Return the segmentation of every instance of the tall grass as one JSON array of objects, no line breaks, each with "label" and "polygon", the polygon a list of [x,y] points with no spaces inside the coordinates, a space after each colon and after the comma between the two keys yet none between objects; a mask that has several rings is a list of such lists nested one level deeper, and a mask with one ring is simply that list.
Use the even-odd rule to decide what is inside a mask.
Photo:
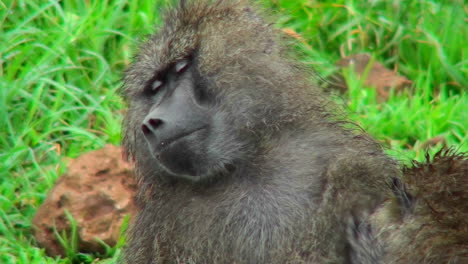
[{"label": "tall grass", "polygon": [[[155,23],[159,22],[159,8],[167,4],[165,0],[153,1],[141,0],[67,1],[53,1],[5,0],[0,3],[0,263],[70,263],[73,258],[50,258],[38,247],[32,236],[31,218],[58,176],[65,171],[67,157],[75,157],[84,152],[99,148],[107,143],[119,144],[122,111],[125,107],[118,93],[121,83],[122,72],[128,64],[139,39],[152,32]],[[299,45],[304,61],[312,66],[325,77],[334,71],[333,64],[340,56],[363,52],[368,52],[391,69],[396,69],[415,83],[412,89],[392,96],[387,103],[377,104],[373,89],[366,88],[351,74],[345,75],[350,86],[349,99],[345,100],[352,117],[371,134],[388,146],[390,153],[399,159],[420,158],[422,143],[436,136],[443,136],[449,145],[454,145],[466,151],[468,110],[467,79],[468,67],[466,37],[468,33],[463,0],[443,1],[351,1],[315,1],[263,0],[264,5],[273,11],[278,20],[278,27],[294,29],[306,42]],[[115,250],[109,250],[109,262],[115,260]],[[94,256],[77,258],[82,262],[90,262]]]}]

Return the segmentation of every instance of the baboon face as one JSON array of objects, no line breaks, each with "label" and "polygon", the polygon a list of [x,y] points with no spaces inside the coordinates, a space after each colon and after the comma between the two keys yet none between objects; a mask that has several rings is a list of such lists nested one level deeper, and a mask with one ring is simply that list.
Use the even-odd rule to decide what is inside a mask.
[{"label": "baboon face", "polygon": [[228,167],[234,160],[236,146],[231,143],[236,142],[234,130],[230,131],[225,129],[227,120],[225,117],[227,113],[220,110],[220,97],[216,99],[210,90],[209,81],[201,77],[197,66],[197,62],[193,55],[189,55],[165,65],[154,71],[153,76],[147,80],[140,92],[131,96],[129,115],[134,116],[134,120],[132,120],[135,138],[143,138],[145,143],[137,147],[144,148],[143,152],[150,155],[143,158],[151,160],[171,176],[197,181],[220,173]]},{"label": "baboon face", "polygon": [[168,172],[178,176],[197,176],[206,172],[200,165],[208,162],[203,154],[207,152],[206,150],[210,143],[210,134],[212,130],[212,119],[211,108],[206,99],[203,85],[194,78],[192,60],[185,58],[169,65],[165,68],[156,72],[154,78],[149,80],[143,95],[149,99],[151,105],[141,124],[141,129],[149,151],[154,159],[158,161]]},{"label": "baboon face", "polygon": [[[126,74],[124,95],[129,103],[129,108],[124,125],[125,133],[124,143],[129,155],[134,157],[143,177],[157,177],[181,178],[197,181],[230,172],[247,160],[257,151],[263,139],[269,138],[286,122],[300,115],[283,110],[287,107],[296,110],[301,108],[294,104],[306,105],[307,99],[291,99],[297,96],[297,91],[283,89],[295,78],[292,67],[285,66],[279,58],[279,52],[270,35],[263,36],[258,34],[272,29],[256,20],[252,23],[253,12],[249,9],[233,8],[228,14],[222,9],[202,9],[189,11],[198,12],[203,19],[191,16],[188,10],[168,14],[166,24],[163,28],[144,42]],[[232,28],[232,24],[243,25]],[[181,19],[173,19],[179,15]]]}]

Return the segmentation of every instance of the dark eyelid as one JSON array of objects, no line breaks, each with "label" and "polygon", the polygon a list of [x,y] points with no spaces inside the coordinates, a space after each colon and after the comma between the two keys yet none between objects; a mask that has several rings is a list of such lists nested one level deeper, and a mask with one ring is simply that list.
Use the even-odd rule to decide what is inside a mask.
[{"label": "dark eyelid", "polygon": [[156,81],[155,79],[151,85],[151,90],[154,92],[160,88],[163,84],[163,81],[156,79]]},{"label": "dark eyelid", "polygon": [[175,63],[174,68],[177,73],[180,73],[187,69],[189,65],[189,60],[187,59],[183,59]]},{"label": "dark eyelid", "polygon": [[[171,70],[176,72],[177,73],[181,73],[183,72],[190,66],[191,62],[191,56],[188,56],[184,58],[174,62],[159,70],[155,72],[155,73],[154,77],[150,80],[148,82],[145,89],[144,90],[146,94],[150,94],[152,95],[156,94],[161,87],[165,84],[167,75]],[[155,84],[157,84],[156,88]]]}]

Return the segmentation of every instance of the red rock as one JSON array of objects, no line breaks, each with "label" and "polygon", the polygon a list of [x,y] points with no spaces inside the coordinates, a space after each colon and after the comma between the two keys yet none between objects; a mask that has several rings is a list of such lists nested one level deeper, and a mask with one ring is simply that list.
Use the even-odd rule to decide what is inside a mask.
[{"label": "red rock", "polygon": [[49,255],[53,256],[64,255],[65,251],[59,242],[54,232],[54,226],[59,233],[71,231],[71,225],[65,213],[67,211],[72,215],[77,224],[78,236],[78,248],[80,252],[103,252],[104,248],[96,239],[100,239],[110,246],[114,246],[118,239],[124,217],[135,214],[136,210],[134,199],[136,184],[133,178],[130,164],[121,159],[121,148],[110,145],[106,145],[103,149],[85,154],[70,162],[68,172],[60,177],[44,202],[37,212],[32,222],[35,227],[34,234],[40,246],[44,247]]},{"label": "red rock", "polygon": [[[379,62],[375,61],[371,61],[371,56],[368,54],[356,54],[341,59],[337,63],[338,68],[343,68],[352,65],[355,72],[361,78],[368,69],[365,81],[365,85],[368,86],[375,87],[379,101],[384,101],[388,99],[391,89],[393,89],[398,92],[411,85],[413,83],[403,76],[399,75],[395,72],[386,68]],[[341,91],[347,90],[346,85],[343,80],[336,85]],[[371,62],[372,64],[368,67]]]}]

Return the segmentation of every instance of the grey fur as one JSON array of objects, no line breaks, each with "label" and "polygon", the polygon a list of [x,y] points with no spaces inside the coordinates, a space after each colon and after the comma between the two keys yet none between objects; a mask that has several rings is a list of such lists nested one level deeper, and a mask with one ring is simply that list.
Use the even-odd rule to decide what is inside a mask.
[{"label": "grey fur", "polygon": [[[351,263],[351,257],[348,227],[349,219],[360,221],[366,213],[374,210],[390,192],[390,179],[399,173],[396,163],[385,155],[378,144],[364,133],[343,128],[344,122],[334,114],[336,110],[332,103],[322,96],[320,89],[310,83],[311,74],[291,58],[279,34],[263,17],[256,7],[242,1],[188,1],[166,13],[163,27],[142,44],[134,61],[126,73],[124,93],[129,105],[124,124],[124,145],[128,156],[134,160],[139,181],[139,199],[142,210],[133,222],[124,256],[129,263]],[[198,172],[204,172],[191,180],[171,174],[151,154],[141,129],[141,123],[152,107],[151,100],[144,99],[144,88],[158,70],[188,55],[193,56],[196,70],[213,102],[210,106],[210,133],[204,138],[191,143],[199,163]]]}]

